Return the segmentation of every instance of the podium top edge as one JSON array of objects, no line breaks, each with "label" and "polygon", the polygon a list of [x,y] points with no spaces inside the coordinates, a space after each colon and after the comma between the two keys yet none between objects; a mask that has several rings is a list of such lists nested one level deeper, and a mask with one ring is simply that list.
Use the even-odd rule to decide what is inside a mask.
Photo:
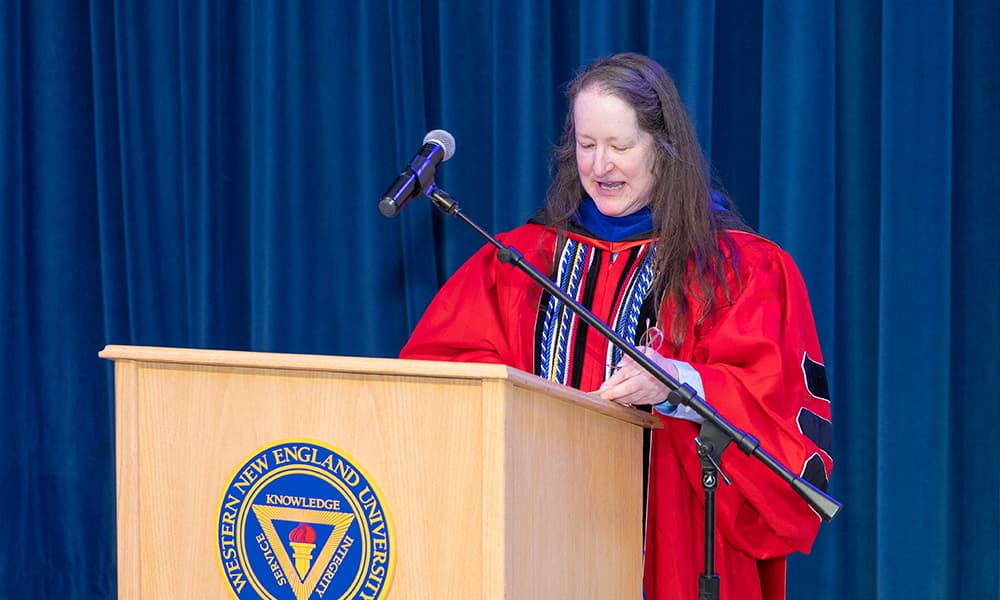
[{"label": "podium top edge", "polygon": [[459,379],[478,379],[507,380],[514,384],[539,389],[551,395],[588,406],[595,411],[647,428],[663,428],[659,418],[651,414],[612,403],[590,394],[573,389],[506,365],[495,364],[321,355],[147,346],[108,345],[98,354],[102,358],[115,361],[123,361],[217,367],[299,370],[410,377],[437,377]]},{"label": "podium top edge", "polygon": [[500,364],[457,363],[311,354],[276,353],[230,350],[143,346],[108,345],[98,354],[102,358],[117,361],[155,362],[194,365],[329,371],[375,374],[383,373],[396,375],[437,376],[460,378],[505,378],[511,368]]}]

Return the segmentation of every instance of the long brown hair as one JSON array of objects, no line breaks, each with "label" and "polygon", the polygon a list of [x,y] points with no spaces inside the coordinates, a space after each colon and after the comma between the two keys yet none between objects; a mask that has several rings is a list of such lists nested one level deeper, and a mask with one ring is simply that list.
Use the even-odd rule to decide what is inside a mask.
[{"label": "long brown hair", "polygon": [[635,110],[639,127],[654,137],[656,154],[653,170],[656,181],[648,201],[657,237],[654,267],[655,277],[652,289],[658,315],[663,301],[669,296],[677,308],[670,327],[670,336],[675,348],[680,347],[692,310],[685,293],[691,285],[701,308],[701,322],[717,309],[715,290],[720,286],[727,300],[732,298],[724,274],[724,257],[720,243],[730,244],[725,229],[749,229],[725,196],[715,196],[727,206],[722,210],[713,209],[713,194],[704,156],[672,79],[660,65],[642,54],[623,53],[600,60],[583,69],[567,86],[568,110],[560,143],[553,151],[555,176],[546,196],[547,219],[559,232],[558,248],[562,247],[570,220],[577,211],[585,195],[576,164],[576,136],[573,110],[576,98],[583,90],[597,90],[620,98]]}]

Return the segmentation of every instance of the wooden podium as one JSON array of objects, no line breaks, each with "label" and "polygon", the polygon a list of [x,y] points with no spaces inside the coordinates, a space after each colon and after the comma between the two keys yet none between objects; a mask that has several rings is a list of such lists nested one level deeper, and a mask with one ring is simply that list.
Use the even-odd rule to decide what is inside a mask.
[{"label": "wooden podium", "polygon": [[234,598],[220,559],[217,531],[223,495],[236,470],[259,449],[288,439],[314,440],[338,449],[360,466],[376,486],[394,529],[394,567],[386,598],[480,599],[637,599],[641,597],[642,499],[642,428],[660,426],[656,418],[500,365],[144,347],[108,346],[99,355],[115,361],[118,576],[119,598]]}]

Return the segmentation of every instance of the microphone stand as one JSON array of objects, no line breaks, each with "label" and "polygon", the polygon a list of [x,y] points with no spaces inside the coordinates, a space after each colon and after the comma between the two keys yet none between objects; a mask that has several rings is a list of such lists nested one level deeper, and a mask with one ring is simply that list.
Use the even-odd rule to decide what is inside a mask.
[{"label": "microphone stand", "polygon": [[696,393],[690,385],[680,383],[586,308],[569,296],[545,275],[525,260],[517,249],[500,243],[496,238],[462,213],[456,201],[432,181],[424,192],[440,210],[463,221],[498,249],[498,259],[518,268],[549,293],[559,299],[586,323],[597,330],[613,344],[671,390],[666,399],[672,404],[688,406],[704,419],[699,436],[694,439],[702,470],[702,483],[704,494],[704,570],[699,579],[699,600],[715,600],[719,599],[720,579],[715,570],[715,496],[720,473],[727,485],[732,483],[719,466],[723,451],[733,442],[743,452],[758,459],[787,483],[826,521],[831,521],[841,508],[842,504],[787,469],[783,464],[761,448],[758,440],[733,426]]}]

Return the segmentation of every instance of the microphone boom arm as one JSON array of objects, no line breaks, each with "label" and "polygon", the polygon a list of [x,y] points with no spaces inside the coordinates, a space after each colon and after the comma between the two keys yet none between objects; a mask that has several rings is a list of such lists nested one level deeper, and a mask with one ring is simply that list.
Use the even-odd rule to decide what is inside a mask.
[{"label": "microphone boom arm", "polygon": [[716,453],[720,454],[729,441],[733,441],[742,452],[759,460],[775,473],[806,501],[821,518],[828,522],[834,518],[842,507],[842,503],[793,473],[778,460],[761,447],[757,439],[734,426],[698,395],[697,391],[687,384],[681,384],[659,366],[573,298],[568,295],[533,265],[525,260],[519,251],[513,247],[504,245],[492,235],[462,213],[458,203],[432,181],[424,192],[440,210],[463,221],[498,249],[498,259],[519,269],[548,292],[560,300],[585,322],[597,330],[619,349],[671,390],[666,399],[672,404],[688,406],[709,423],[720,431],[727,440],[722,447],[716,447]]}]

